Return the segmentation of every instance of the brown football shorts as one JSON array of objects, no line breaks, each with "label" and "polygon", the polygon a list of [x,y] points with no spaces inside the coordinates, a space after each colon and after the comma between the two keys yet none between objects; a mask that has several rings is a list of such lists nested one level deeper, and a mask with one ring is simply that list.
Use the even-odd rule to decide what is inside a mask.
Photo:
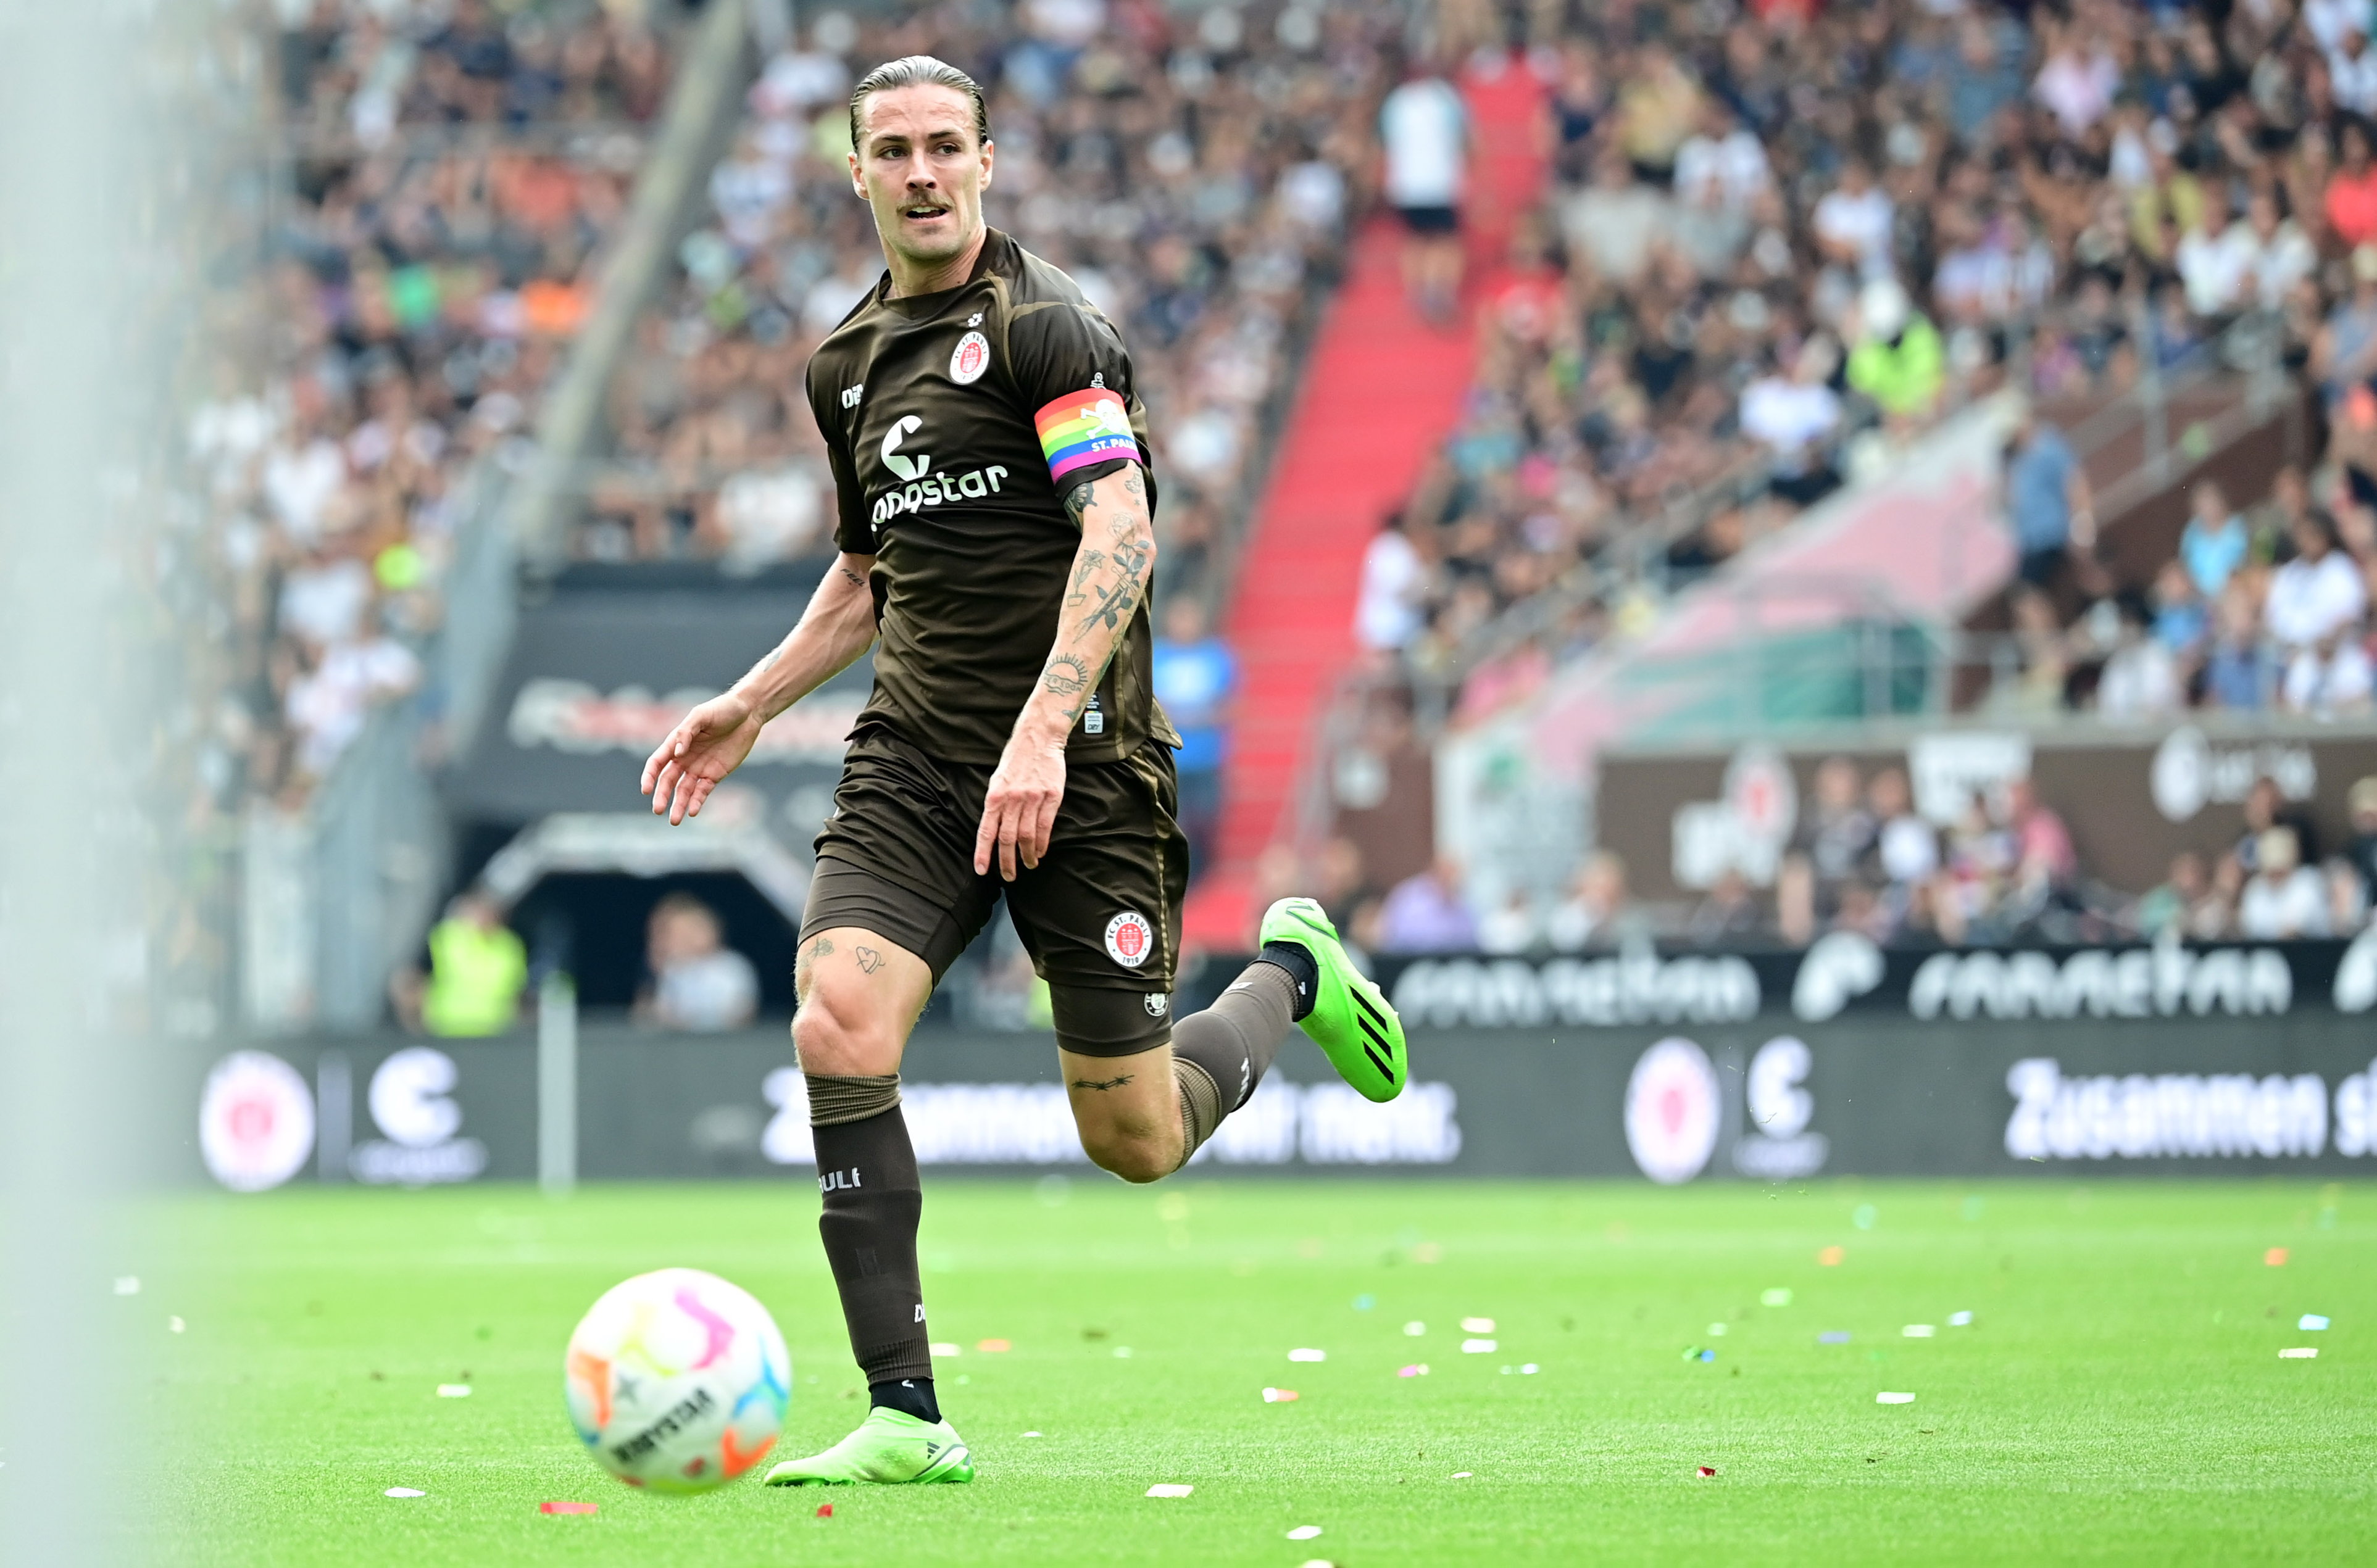
[{"label": "brown football shorts", "polygon": [[886,727],[870,724],[852,737],[831,815],[816,841],[816,873],[803,916],[803,942],[830,928],[866,929],[926,960],[936,983],[989,921],[1002,897],[1037,973],[1049,983],[1060,1043],[1090,1056],[1135,1054],[1169,1040],[1169,999],[1178,962],[1179,924],[1188,872],[1188,848],[1178,824],[1175,763],[1170,749],[1153,740],[1130,757],[1071,766],[1047,853],[1012,884],[973,871],[974,849],[993,766],[934,759]]}]

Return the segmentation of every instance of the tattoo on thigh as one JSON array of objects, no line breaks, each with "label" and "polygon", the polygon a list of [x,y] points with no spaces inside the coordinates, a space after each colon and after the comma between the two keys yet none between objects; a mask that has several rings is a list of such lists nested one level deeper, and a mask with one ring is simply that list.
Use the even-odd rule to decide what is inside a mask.
[{"label": "tattoo on thigh", "polygon": [[1126,1074],[1108,1080],[1100,1081],[1083,1080],[1073,1080],[1069,1087],[1073,1088],[1099,1092],[1105,1092],[1127,1085],[1133,1081],[1135,1075]]},{"label": "tattoo on thigh", "polygon": [[871,975],[880,968],[883,962],[883,957],[879,951],[861,945],[854,947],[854,956],[858,967],[865,972]]}]

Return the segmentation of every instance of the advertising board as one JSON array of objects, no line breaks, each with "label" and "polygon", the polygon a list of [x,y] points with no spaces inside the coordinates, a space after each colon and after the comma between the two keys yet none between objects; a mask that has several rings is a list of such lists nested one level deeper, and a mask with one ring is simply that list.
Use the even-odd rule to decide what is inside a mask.
[{"label": "advertising board", "polygon": [[[1293,1039],[1256,1098],[1199,1157],[1200,1172],[1320,1176],[1404,1174],[1786,1181],[1818,1176],[2377,1170],[2376,934],[2351,943],[1914,955],[1819,947],[1803,954],[1633,955],[1555,961],[1423,959],[1396,965],[1382,977],[1413,1026],[1414,1084],[1398,1101],[1374,1107],[1335,1081],[1315,1051]],[[393,1185],[533,1178],[538,1171],[536,1043],[527,1035],[488,1041],[281,1042],[190,1064],[191,1166],[240,1191],[305,1177]],[[694,1038],[590,1022],[579,1032],[575,1168],[580,1179],[799,1178],[812,1173],[805,1092],[782,1028]],[[1046,1036],[922,1028],[903,1066],[905,1111],[921,1164],[951,1172],[1085,1168]]]}]

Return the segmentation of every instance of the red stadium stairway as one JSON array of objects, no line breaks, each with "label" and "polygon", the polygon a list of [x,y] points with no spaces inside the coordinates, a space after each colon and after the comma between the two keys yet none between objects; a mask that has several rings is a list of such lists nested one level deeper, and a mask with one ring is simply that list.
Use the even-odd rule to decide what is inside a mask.
[{"label": "red stadium stairway", "polygon": [[1467,207],[1471,287],[1457,326],[1432,327],[1406,303],[1399,277],[1400,230],[1392,219],[1373,220],[1356,239],[1347,279],[1316,335],[1267,492],[1251,528],[1224,629],[1241,665],[1241,687],[1226,775],[1220,863],[1201,879],[1184,914],[1184,943],[1192,949],[1242,950],[1253,940],[1256,858],[1283,833],[1320,708],[1356,652],[1352,631],[1363,552],[1385,517],[1403,503],[1437,445],[1453,428],[1474,369],[1475,335],[1471,316],[1518,218],[1539,199],[1545,173],[1539,148],[1540,84],[1516,63],[1487,80],[1474,74],[1462,83],[1475,133]]}]

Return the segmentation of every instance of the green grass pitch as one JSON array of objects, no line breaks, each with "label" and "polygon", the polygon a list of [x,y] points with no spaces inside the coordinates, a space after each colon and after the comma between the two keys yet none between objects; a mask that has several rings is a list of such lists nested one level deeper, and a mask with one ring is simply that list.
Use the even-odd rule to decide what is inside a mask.
[{"label": "green grass pitch", "polygon": [[[171,1447],[170,1562],[250,1565],[1250,1564],[1270,1568],[1588,1562],[2370,1562],[2377,1542],[2377,1188],[2292,1182],[1812,1182],[1801,1187],[1196,1182],[1133,1190],[1093,1175],[1044,1183],[928,1181],[924,1256],[934,1336],[964,1348],[937,1368],[945,1408],[975,1451],[971,1487],[768,1491],[747,1481],[692,1501],[639,1495],[597,1471],[569,1431],[559,1396],[563,1343],[596,1294],[627,1274],[675,1263],[719,1271],[771,1305],[795,1358],[794,1401],[779,1455],[823,1446],[857,1420],[863,1401],[814,1231],[816,1197],[801,1184],[590,1188],[561,1203],[517,1187],[402,1193],[312,1190],[177,1202],[171,1219],[186,1249],[118,1310],[155,1317],[171,1418],[193,1424]],[[1463,1353],[1464,1316],[1495,1319],[1492,1352]],[[597,1502],[593,1516],[543,1516],[543,1500]],[[1194,1485],[1181,1501],[1143,1496],[1158,1481]]]}]

